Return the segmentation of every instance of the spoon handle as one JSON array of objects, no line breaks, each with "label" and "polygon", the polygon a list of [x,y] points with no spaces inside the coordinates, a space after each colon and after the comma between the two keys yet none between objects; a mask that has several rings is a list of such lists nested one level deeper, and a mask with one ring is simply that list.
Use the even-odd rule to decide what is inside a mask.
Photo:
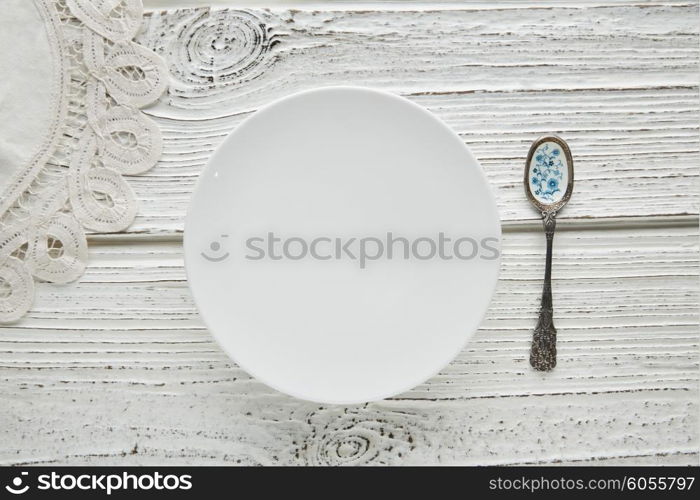
[{"label": "spoon handle", "polygon": [[543,212],[543,222],[547,243],[544,283],[538,322],[533,334],[533,338],[530,356],[530,365],[538,371],[551,371],[556,365],[556,329],[553,323],[553,310],[551,284],[552,250],[553,240],[556,224],[556,211]]}]

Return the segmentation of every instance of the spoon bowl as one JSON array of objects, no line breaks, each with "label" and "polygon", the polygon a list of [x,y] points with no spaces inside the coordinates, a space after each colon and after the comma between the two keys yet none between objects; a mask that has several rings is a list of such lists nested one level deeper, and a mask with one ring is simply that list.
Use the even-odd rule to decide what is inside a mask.
[{"label": "spoon bowl", "polygon": [[533,143],[528,154],[524,175],[525,190],[529,200],[540,212],[559,211],[569,200],[573,191],[574,177],[573,162],[570,150],[566,142],[558,136],[551,135],[542,137]]}]

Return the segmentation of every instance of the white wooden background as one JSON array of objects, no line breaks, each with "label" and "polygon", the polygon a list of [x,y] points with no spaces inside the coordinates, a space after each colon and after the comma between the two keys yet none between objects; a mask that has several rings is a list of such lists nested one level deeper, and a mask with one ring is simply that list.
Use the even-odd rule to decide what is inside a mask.
[{"label": "white wooden background", "polygon": [[[23,321],[0,330],[0,464],[698,464],[698,179],[700,103],[698,97],[698,3],[690,1],[531,2],[440,4],[328,4],[244,10],[155,10],[146,17],[140,41],[165,56],[173,76],[170,91],[149,111],[164,132],[165,151],[160,163],[146,175],[130,179],[140,200],[140,215],[130,229],[118,235],[91,234],[89,268],[79,283],[66,286],[39,285],[35,307]],[[301,402],[266,388],[230,362],[203,326],[186,285],[181,247],[183,216],[196,179],[216,145],[259,105],[299,90],[331,84],[359,84],[396,92],[426,107],[456,130],[482,163],[497,196],[504,227],[502,275],[489,314],[473,341],[441,374],[397,398],[348,408]],[[562,212],[555,241],[554,274],[555,319],[559,332],[559,366],[550,374],[535,373],[528,365],[529,342],[536,318],[544,260],[544,239],[538,218],[523,196],[522,167],[531,140],[550,130],[568,139],[575,158],[577,186],[569,206]],[[175,0],[150,0],[151,8],[173,7]]]}]

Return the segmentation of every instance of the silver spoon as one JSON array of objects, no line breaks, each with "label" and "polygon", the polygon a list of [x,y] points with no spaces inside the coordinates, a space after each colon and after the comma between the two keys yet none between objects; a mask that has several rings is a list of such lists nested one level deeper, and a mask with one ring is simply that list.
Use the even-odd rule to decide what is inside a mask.
[{"label": "silver spoon", "polygon": [[553,312],[551,283],[552,247],[557,213],[568,201],[573,191],[574,177],[573,161],[569,147],[564,140],[554,135],[548,135],[540,138],[532,144],[527,157],[524,174],[525,191],[529,200],[542,215],[547,244],[544,283],[538,322],[533,334],[530,358],[530,365],[537,370],[544,371],[552,370],[556,365],[556,329],[553,323]]}]

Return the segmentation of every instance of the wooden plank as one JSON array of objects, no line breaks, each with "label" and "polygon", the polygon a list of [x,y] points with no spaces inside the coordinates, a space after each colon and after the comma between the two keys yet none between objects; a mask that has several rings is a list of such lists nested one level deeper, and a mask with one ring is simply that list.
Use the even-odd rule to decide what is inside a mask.
[{"label": "wooden plank", "polygon": [[[10,411],[26,415],[0,431],[5,439],[2,464],[161,465],[165,464],[328,465],[522,464],[613,463],[697,464],[697,443],[687,438],[696,421],[695,406],[671,393],[648,393],[641,397],[620,394],[582,395],[574,399],[555,396],[544,398],[506,398],[486,402],[464,401],[437,402],[428,405],[399,401],[388,401],[350,408],[337,407],[323,408],[274,396],[244,397],[229,394],[224,386],[218,392],[173,394],[167,389],[135,389],[128,392],[98,383],[91,395],[68,386],[54,392],[43,388],[26,388],[22,401],[12,400]],[[20,442],[11,433],[21,426],[24,430]],[[70,404],[56,405],[55,399],[69,399]]]},{"label": "wooden plank", "polygon": [[[518,0],[502,0],[496,4],[483,0],[447,0],[441,1],[417,0],[280,0],[142,0],[145,10],[161,10],[188,7],[234,7],[238,8],[247,7],[269,8],[274,7],[299,8],[322,10],[340,9],[345,10],[367,9],[378,10],[399,10],[403,7],[412,10],[422,9],[427,10],[447,10],[453,8],[461,9],[468,5],[483,8],[498,8],[504,4],[512,6],[518,5]],[[568,6],[596,6],[610,4],[608,2],[597,0],[529,0],[526,8],[549,7],[553,5]],[[635,5],[644,4],[687,4],[689,0],[615,0],[619,4],[631,4]]]},{"label": "wooden plank", "polygon": [[522,194],[521,170],[530,142],[544,132],[558,132],[570,142],[576,165],[575,195],[561,217],[584,223],[592,218],[633,218],[697,215],[698,159],[698,43],[697,6],[693,3],[634,5],[613,3],[582,7],[568,4],[529,9],[517,4],[498,7],[470,5],[441,10],[397,8],[322,11],[310,9],[261,11],[190,9],[151,13],[138,40],[166,57],[173,78],[168,93],[147,112],[157,120],[165,136],[165,149],[161,162],[144,176],[129,178],[140,201],[140,213],[129,231],[135,234],[170,234],[181,231],[189,197],[205,162],[223,138],[258,107],[297,91],[325,85],[364,85],[401,94],[431,110],[459,133],[486,169],[506,225],[536,218]]},{"label": "wooden plank", "polygon": [[682,227],[563,231],[556,236],[553,285],[559,341],[559,365],[552,374],[534,373],[527,364],[529,340],[535,321],[543,267],[543,235],[538,232],[516,232],[504,234],[502,272],[498,290],[481,329],[454,362],[433,379],[389,401],[350,407],[323,407],[281,395],[252,379],[225,356],[202,324],[186,286],[180,243],[167,241],[124,245],[109,240],[91,245],[91,263],[81,282],[65,286],[39,285],[36,306],[19,324],[0,328],[0,463],[308,463],[585,463],[698,463],[698,227]]}]

